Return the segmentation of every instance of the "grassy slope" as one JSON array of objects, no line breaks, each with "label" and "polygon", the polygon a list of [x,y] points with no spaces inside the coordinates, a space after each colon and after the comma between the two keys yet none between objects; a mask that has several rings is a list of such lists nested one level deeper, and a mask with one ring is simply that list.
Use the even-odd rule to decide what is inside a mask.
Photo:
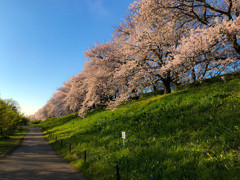
[{"label": "grassy slope", "polygon": [[[179,88],[180,90],[168,95],[161,95],[149,97],[141,100],[133,101],[121,106],[114,111],[109,110],[90,114],[86,118],[82,119],[74,115],[70,115],[57,119],[50,119],[40,124],[45,130],[46,135],[57,151],[67,159],[79,170],[84,174],[91,179],[116,179],[115,164],[119,165],[122,179],[237,179],[240,175],[240,72],[226,76],[227,81],[223,82],[220,77],[205,81],[201,83],[189,84]],[[59,142],[55,142],[53,138],[48,135],[52,133],[60,139],[64,139],[64,148],[61,148]],[[121,136],[122,131],[126,131],[126,148],[123,148]],[[83,162],[83,151],[87,150],[87,163]],[[66,151],[69,147],[67,143],[72,143],[72,154]],[[233,76],[238,77],[234,79]]]},{"label": "grassy slope", "polygon": [[17,129],[16,132],[8,137],[0,137],[0,158],[4,156],[15,149],[19,143],[22,138],[26,135],[29,130],[27,129]]}]

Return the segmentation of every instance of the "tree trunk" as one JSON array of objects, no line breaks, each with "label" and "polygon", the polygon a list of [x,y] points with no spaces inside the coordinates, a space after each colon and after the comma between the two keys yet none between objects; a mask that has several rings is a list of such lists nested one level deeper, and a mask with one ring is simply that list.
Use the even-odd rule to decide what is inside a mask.
[{"label": "tree trunk", "polygon": [[240,54],[240,45],[238,44],[236,35],[234,35],[229,39],[233,40],[231,42],[233,47],[238,54]]},{"label": "tree trunk", "polygon": [[157,90],[157,86],[155,85],[153,85],[153,91],[156,91]]},{"label": "tree trunk", "polygon": [[175,83],[176,87],[177,87],[181,85],[181,83],[177,82]]},{"label": "tree trunk", "polygon": [[191,74],[193,82],[197,81],[196,80],[196,76],[194,67],[192,67],[192,71]]},{"label": "tree trunk", "polygon": [[170,87],[171,82],[169,78],[168,78],[164,80],[162,80],[164,87],[164,94],[172,93],[171,92],[171,85]]}]

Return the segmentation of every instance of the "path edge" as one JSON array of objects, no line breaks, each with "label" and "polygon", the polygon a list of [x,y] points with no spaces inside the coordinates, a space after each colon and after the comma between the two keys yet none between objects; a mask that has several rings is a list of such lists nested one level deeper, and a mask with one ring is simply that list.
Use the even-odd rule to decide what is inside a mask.
[{"label": "path edge", "polygon": [[84,179],[84,180],[88,180],[88,178],[78,170],[66,159],[60,154],[58,153],[56,149],[54,149],[54,148],[45,135],[45,133],[43,133],[45,131],[43,129],[39,127],[35,127],[35,128],[39,128],[42,132],[43,134],[45,139],[46,139],[48,143],[51,147],[57,156],[61,159],[67,163],[68,163],[68,165],[72,167],[76,173],[80,174]]},{"label": "path edge", "polygon": [[10,155],[11,157],[11,154],[15,152],[22,144],[24,140],[26,135],[28,134],[30,130],[29,127],[24,127],[24,129],[28,129],[28,131],[20,140],[17,145],[5,154],[4,156],[0,157],[0,161],[1,159],[5,159],[9,157]]}]

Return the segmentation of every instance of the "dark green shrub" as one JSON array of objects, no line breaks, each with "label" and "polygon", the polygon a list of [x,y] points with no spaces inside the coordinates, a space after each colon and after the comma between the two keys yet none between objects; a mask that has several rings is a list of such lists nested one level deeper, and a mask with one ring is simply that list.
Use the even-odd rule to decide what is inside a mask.
[{"label": "dark green shrub", "polygon": [[157,95],[161,95],[164,94],[164,90],[162,88],[161,90],[157,90],[152,92],[141,94],[139,98],[141,101],[141,99],[145,99],[149,97]]},{"label": "dark green shrub", "polygon": [[35,120],[30,123],[34,124],[38,124],[41,123],[41,120]]}]

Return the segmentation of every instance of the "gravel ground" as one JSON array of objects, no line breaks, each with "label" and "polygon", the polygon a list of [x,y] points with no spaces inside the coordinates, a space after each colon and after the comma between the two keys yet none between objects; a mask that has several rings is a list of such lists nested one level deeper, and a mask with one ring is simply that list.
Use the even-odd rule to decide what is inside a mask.
[{"label": "gravel ground", "polygon": [[62,180],[68,179],[75,180],[75,179],[82,180],[87,180],[83,176],[78,173],[71,165],[62,158],[58,156],[49,143],[45,138],[41,130],[37,128],[29,128],[30,130],[23,140],[21,145],[10,155],[0,160],[0,180],[53,180],[51,179]]}]

